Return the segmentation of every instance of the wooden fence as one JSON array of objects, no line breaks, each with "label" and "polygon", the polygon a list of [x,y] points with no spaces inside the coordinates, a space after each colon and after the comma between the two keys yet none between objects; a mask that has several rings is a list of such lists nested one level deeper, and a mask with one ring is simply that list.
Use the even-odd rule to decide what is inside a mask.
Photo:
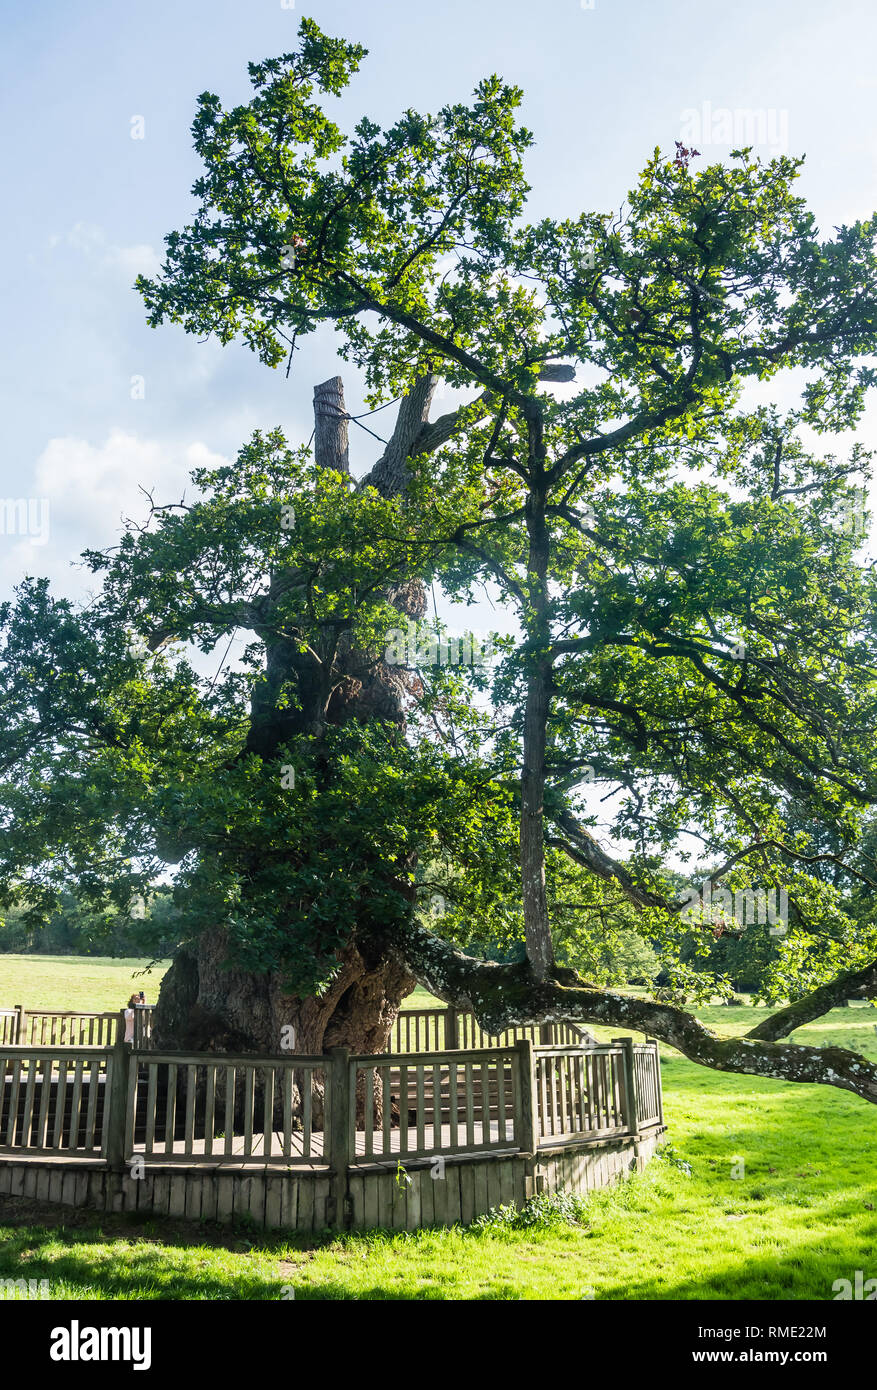
[{"label": "wooden fence", "polygon": [[627,1132],[628,1124],[624,1083],[624,1050],[620,1047],[611,1046],[591,1049],[540,1049],[536,1056],[536,1100],[540,1141],[544,1142],[588,1134],[597,1137],[607,1137]]},{"label": "wooden fence", "polygon": [[630,1037],[599,1046],[536,1047],[525,1037],[510,1047],[354,1056],[340,1047],[321,1057],[164,1053],[125,1045],[120,1027],[113,1048],[25,1047],[5,1043],[0,1050],[0,1154],[52,1154],[103,1158],[117,1170],[140,1154],[145,1162],[329,1166],[336,1173],[359,1167],[489,1152],[535,1154],[537,1150],[639,1133],[663,1124],[658,1044],[635,1045]]},{"label": "wooden fence", "polygon": [[[243,1213],[265,1226],[307,1231],[381,1225],[398,1228],[464,1223],[501,1202],[522,1203],[537,1190],[591,1191],[643,1167],[663,1132],[658,1044],[637,1045],[629,1037],[598,1046],[586,1031],[571,1026],[510,1029],[489,1046],[475,1046],[485,1036],[469,1016],[444,1009],[410,1010],[397,1021],[389,1052],[360,1057],[338,1047],[325,1056],[200,1054],[156,1050],[151,1037],[152,1010],[141,1006],[135,1016],[134,1045],[125,1042],[125,1013],[78,1015],[53,1011],[0,1010],[0,1191],[66,1204],[225,1221]],[[101,1041],[67,1046],[70,1036]],[[45,1046],[19,1040],[49,1035]]]},{"label": "wooden fence", "polygon": [[[472,1013],[441,1006],[401,1010],[394,1021],[387,1047],[388,1053],[428,1052],[508,1047],[527,1037],[536,1045],[570,1046],[592,1043],[596,1040],[586,1029],[574,1024],[556,1023],[518,1026],[490,1035],[480,1027]],[[119,1013],[30,1010],[18,1005],[11,1009],[0,1009],[0,1044],[40,1046],[84,1046],[111,1047],[115,1039],[114,1026]],[[139,1005],[135,1010],[133,1046],[140,1051],[152,1047],[153,1005]]]},{"label": "wooden fence", "polygon": [[389,1062],[386,1054],[350,1058],[347,1107],[349,1163],[370,1163],[395,1156],[398,1160],[521,1148],[524,1140],[519,1106],[522,1054],[516,1048],[403,1054]]},{"label": "wooden fence", "polygon": [[664,1125],[659,1056],[656,1041],[637,1046],[631,1038],[620,1038],[609,1045],[590,1048],[539,1048],[535,1055],[535,1081],[537,1124],[540,1146],[583,1138],[609,1138]]},{"label": "wooden fence", "polygon": [[640,1128],[646,1128],[658,1124],[663,1125],[663,1104],[661,1084],[660,1061],[657,1041],[651,1040],[644,1045],[634,1044],[632,1048],[634,1060],[634,1071],[637,1117]]},{"label": "wooden fence", "polygon": [[152,1028],[153,1006],[140,1005],[135,1007],[133,1046],[137,1049],[146,1049],[152,1047]]},{"label": "wooden fence", "polygon": [[106,1120],[113,1069],[122,1070],[123,1080],[126,1061],[112,1050],[64,1047],[44,1048],[14,1048],[7,1044],[0,1051],[0,1149],[37,1154],[75,1154],[79,1156],[106,1157]]},{"label": "wooden fence", "polygon": [[125,1142],[125,1154],[142,1153],[146,1159],[171,1156],[190,1162],[221,1157],[245,1162],[320,1163],[324,1161],[323,1117],[328,1058],[322,1056],[246,1057],[148,1052],[135,1052],[131,1054]]},{"label": "wooden fence", "polygon": [[400,1010],[392,1027],[387,1049],[391,1053],[507,1047],[527,1037],[535,1045],[580,1045],[594,1042],[593,1034],[575,1024],[555,1023],[518,1026],[490,1035],[480,1027],[472,1013],[441,1006]]},{"label": "wooden fence", "polygon": [[13,1009],[0,1009],[0,1045],[7,1043],[19,1046],[44,1047],[110,1047],[114,1043],[116,1024],[119,1016],[117,1012],[83,1012],[59,1010],[29,1010],[17,1004]]}]

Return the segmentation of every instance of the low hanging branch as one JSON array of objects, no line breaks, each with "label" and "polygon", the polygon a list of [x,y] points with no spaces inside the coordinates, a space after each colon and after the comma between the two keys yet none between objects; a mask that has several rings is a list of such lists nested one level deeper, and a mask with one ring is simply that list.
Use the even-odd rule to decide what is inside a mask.
[{"label": "low hanging branch", "polygon": [[764,1020],[746,1035],[753,1039],[771,1041],[787,1036],[794,1030],[823,1015],[833,1008],[841,1006],[849,999],[873,999],[877,993],[877,960],[857,971],[846,972],[800,999],[786,1006]]},{"label": "low hanging branch", "polygon": [[[690,1060],[720,1071],[733,1072],[792,1082],[809,1082],[839,1087],[877,1105],[877,1066],[861,1055],[842,1048],[820,1048],[768,1040],[763,1036],[769,1024],[778,1023],[778,1036],[825,1011],[825,993],[841,985],[840,980],[768,1020],[745,1037],[721,1038],[684,1009],[591,986],[569,971],[557,971],[554,978],[536,981],[528,963],[500,964],[474,959],[424,929],[411,925],[383,944],[384,949],[432,992],[456,1008],[472,1010],[485,1031],[495,1032],[534,1021],[597,1024],[640,1030],[676,1048]],[[877,961],[859,974],[877,982]],[[821,997],[808,1015],[806,1005],[817,996]],[[788,1023],[789,1014],[798,1009],[799,1021]],[[838,1000],[835,992],[826,1007]]]},{"label": "low hanging branch", "polygon": [[[845,972],[766,1018],[745,1036],[750,1040],[774,1042],[844,1003],[848,999],[870,999],[877,995],[877,960],[857,971]],[[567,838],[549,838],[548,843],[559,848],[603,880],[616,882],[628,900],[638,907],[659,907],[673,914],[691,903],[690,894],[680,901],[673,902],[637,884],[623,864],[609,856],[568,810],[555,812],[554,819]],[[700,890],[714,886],[731,867],[754,849],[770,844],[797,859],[810,863],[820,859],[830,859],[842,863],[836,856],[809,856],[797,853],[775,840],[758,842],[739,854],[733,856],[706,879]],[[871,884],[870,880],[844,864],[849,873]]]}]

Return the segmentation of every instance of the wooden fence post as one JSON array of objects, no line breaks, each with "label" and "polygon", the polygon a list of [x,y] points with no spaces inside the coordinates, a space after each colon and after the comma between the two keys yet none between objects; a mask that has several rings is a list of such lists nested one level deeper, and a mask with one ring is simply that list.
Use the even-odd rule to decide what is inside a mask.
[{"label": "wooden fence post", "polygon": [[24,1007],[20,1004],[13,1006],[17,1014],[14,1038],[15,1045],[23,1045],[23,1033],[25,1017]]},{"label": "wooden fence post", "polygon": [[458,1018],[457,1009],[450,1007],[446,1010],[445,1021],[445,1042],[444,1047],[446,1051],[457,1050],[459,1045],[458,1038]]},{"label": "wooden fence post", "polygon": [[659,1123],[663,1128],[664,1124],[663,1092],[659,1048],[659,1042],[655,1039],[649,1039],[654,1049],[654,1063],[656,1071],[656,1081],[658,1105],[658,1111]]},{"label": "wooden fence post", "polygon": [[103,1151],[111,1170],[121,1172],[124,1167],[126,1118],[129,1076],[129,1068],[133,1060],[125,1040],[125,1010],[119,1010],[117,1017],[116,1037],[112,1049],[108,1049],[107,1056],[110,1064],[104,1097],[103,1126]]},{"label": "wooden fence post", "polygon": [[533,1045],[530,1038],[522,1038],[515,1044],[516,1058],[516,1082],[513,1095],[514,1133],[520,1151],[525,1154],[535,1155],[538,1147],[538,1134],[535,1110],[535,1094],[533,1070]]},{"label": "wooden fence post", "polygon": [[145,1005],[135,1005],[134,1010],[134,1041],[133,1045],[135,1050],[143,1050],[150,1046],[146,1031],[151,1021],[152,1007]]},{"label": "wooden fence post", "polygon": [[636,1089],[634,1042],[633,1037],[623,1037],[612,1040],[614,1045],[620,1046],[623,1051],[625,1110],[625,1119],[628,1131],[631,1135],[639,1133],[639,1119]]},{"label": "wooden fence post", "polygon": [[348,1167],[351,1160],[350,1145],[351,1119],[355,1116],[356,1096],[351,1097],[349,1048],[334,1047],[329,1050],[328,1080],[329,1084],[329,1097],[328,1116],[324,1118],[324,1139],[326,1160],[330,1166],[330,1195],[328,1200],[327,1225],[343,1227],[348,1186]]}]

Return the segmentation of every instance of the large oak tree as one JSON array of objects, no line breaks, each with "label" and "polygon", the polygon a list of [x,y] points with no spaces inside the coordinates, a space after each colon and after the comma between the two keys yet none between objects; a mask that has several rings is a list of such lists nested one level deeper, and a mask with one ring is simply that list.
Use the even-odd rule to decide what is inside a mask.
[{"label": "large oak tree", "polygon": [[[840,910],[836,889],[814,870],[826,860],[870,892],[857,845],[862,817],[876,800],[874,582],[841,518],[870,458],[856,443],[845,460],[819,450],[819,435],[854,431],[863,411],[877,335],[875,220],[821,235],[794,186],[801,162],[785,157],[763,164],[746,151],[701,169],[690,151],[653,155],[621,213],[527,223],[519,92],[492,76],[464,103],[427,117],[409,110],[387,131],[366,118],[346,137],[325,112],[365,54],[303,20],[298,51],[251,67],[252,101],[226,111],[212,93],[201,96],[192,134],[203,165],[193,222],[169,236],[161,275],[139,283],[152,323],[247,344],[267,366],[301,372],[307,335],[326,323],[338,329],[340,355],[363,372],[371,409],[393,404],[394,423],[366,476],[351,478],[341,379],[317,388],[314,447],[292,448],[278,431],[254,436],[231,467],[197,473],[194,500],[155,506],[110,554],[89,556],[104,585],[92,604],[78,611],[32,580],[3,612],[3,890],[44,912],[62,884],[124,900],[172,862],[188,938],[162,988],[159,1031],[188,1044],[276,1047],[281,1023],[295,1020],[304,1048],[380,1046],[400,1000],[416,979],[494,1029],[540,1018],[640,1027],[713,1068],[836,1085],[877,1101],[877,1068],[860,1055],[784,1042],[791,1030],[845,998],[877,996],[877,940],[868,925],[841,923],[846,969],[820,943],[820,924]],[[619,904],[671,954],[682,930],[671,869],[694,836],[712,867],[709,883],[786,889],[793,907],[786,966],[794,999],[746,1037],[722,1041],[682,1008],[601,988],[556,961],[571,909],[599,932]],[[387,632],[423,615],[430,583],[465,601],[490,584],[511,616],[492,672],[448,666],[409,669],[387,661]],[[462,951],[481,921],[511,922],[521,920],[520,958],[502,965]],[[235,632],[251,634],[245,659],[201,679],[186,659],[187,644],[221,656]],[[462,406],[433,420],[430,404],[438,381],[462,395]],[[614,849],[597,830],[593,796],[612,796]],[[778,377],[799,391],[792,409],[770,404],[765,384]],[[451,909],[433,931],[422,910],[438,890]]]}]

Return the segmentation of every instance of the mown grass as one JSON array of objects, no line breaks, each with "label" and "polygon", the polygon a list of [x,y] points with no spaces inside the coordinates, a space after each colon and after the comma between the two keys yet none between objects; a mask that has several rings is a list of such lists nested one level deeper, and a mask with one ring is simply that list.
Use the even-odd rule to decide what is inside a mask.
[{"label": "mown grass", "polygon": [[[664,1048],[663,1068],[669,1148],[643,1175],[577,1203],[575,1223],[558,1219],[527,1226],[500,1217],[480,1228],[304,1237],[81,1213],[0,1200],[0,1278],[49,1279],[52,1298],[209,1299],[529,1299],[724,1300],[831,1299],[835,1279],[853,1279],[856,1269],[877,1278],[877,1182],[873,1162],[877,1125],[875,1108],[836,1090],[713,1073]],[[877,1059],[873,1009],[839,1009],[794,1036],[803,1042],[848,1045]],[[698,1010],[705,1022],[726,1034],[752,1028],[764,1010],[715,1008]]]},{"label": "mown grass", "polygon": [[169,963],[165,962],[153,967],[147,975],[143,973],[149,964],[147,960],[125,958],[0,954],[0,1007],[8,1008],[19,1003],[32,1010],[68,1010],[82,1012],[104,1012],[123,1008],[134,991],[143,989],[150,1004],[157,998],[160,983]]},{"label": "mown grass", "polygon": [[[0,954],[0,1006],[5,1009],[21,1002],[27,1008],[103,1012],[123,1007],[133,991],[143,989],[149,1002],[155,1002],[169,961],[151,965],[147,959],[11,954]],[[418,986],[405,1000],[403,1008],[433,1007],[442,1003]]]}]

